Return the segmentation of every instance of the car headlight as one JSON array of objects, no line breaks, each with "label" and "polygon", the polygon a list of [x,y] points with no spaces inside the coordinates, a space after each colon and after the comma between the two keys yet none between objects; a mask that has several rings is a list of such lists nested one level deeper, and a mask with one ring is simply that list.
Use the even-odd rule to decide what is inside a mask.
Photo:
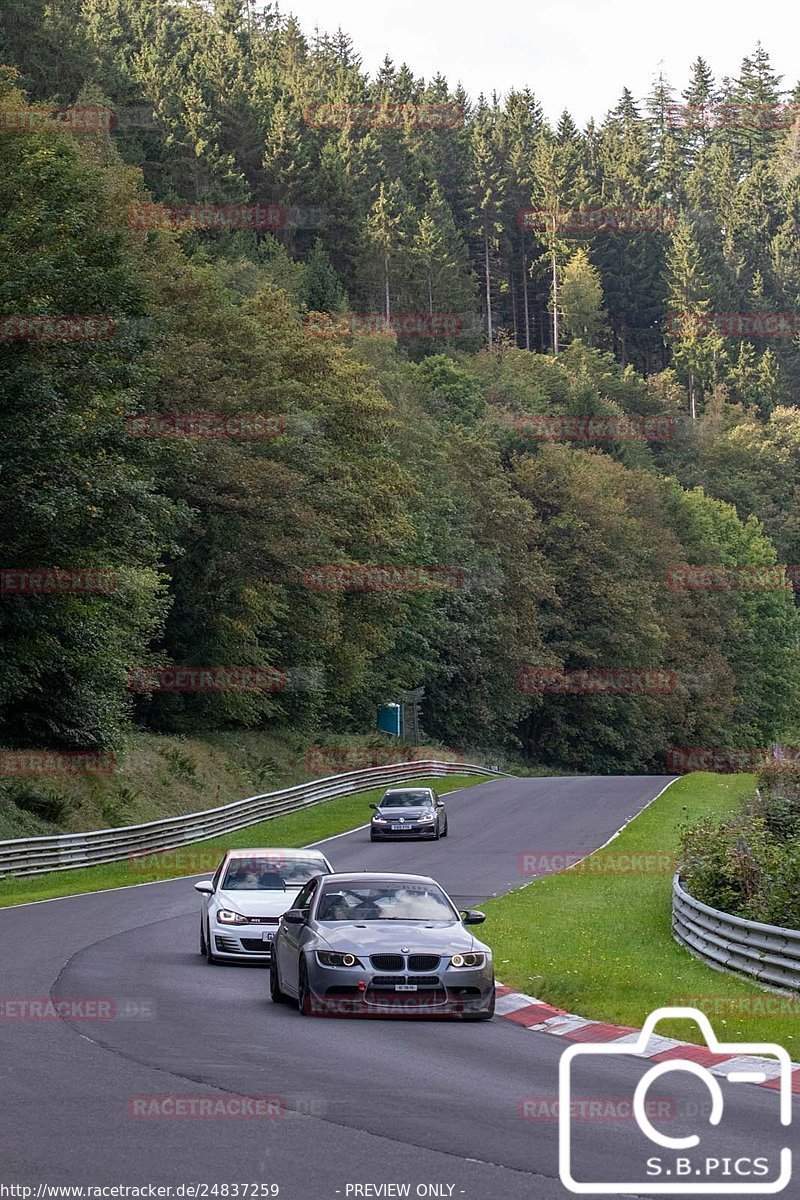
[{"label": "car headlight", "polygon": [[465,954],[457,954],[452,957],[450,961],[450,966],[454,968],[479,968],[484,966],[486,957],[484,953],[469,953]]},{"label": "car headlight", "polygon": [[381,816],[375,815],[372,819],[373,823],[385,824],[389,823],[387,818]]},{"label": "car headlight", "polygon": [[233,911],[222,909],[216,915],[217,921],[222,924],[241,925],[248,924],[247,918]]},{"label": "car headlight", "polygon": [[351,968],[356,966],[360,967],[363,965],[357,957],[349,953],[345,953],[321,951],[317,951],[317,958],[320,964],[327,967],[347,967]]},{"label": "car headlight", "polygon": [[428,812],[423,814],[420,818],[420,822],[431,822],[436,819],[436,815],[432,812]]}]

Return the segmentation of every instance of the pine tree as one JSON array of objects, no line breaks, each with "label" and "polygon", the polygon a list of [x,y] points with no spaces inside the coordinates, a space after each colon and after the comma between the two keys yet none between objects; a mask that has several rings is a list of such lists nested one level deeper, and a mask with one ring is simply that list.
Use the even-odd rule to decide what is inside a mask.
[{"label": "pine tree", "polygon": [[304,286],[304,302],[308,310],[318,312],[333,312],[342,311],[345,306],[345,294],[334,268],[321,240],[317,238],[314,247],[306,265],[306,272]]},{"label": "pine tree", "polygon": [[480,238],[487,337],[489,348],[493,343],[492,276],[492,263],[497,247],[497,239],[503,228],[502,218],[505,184],[495,125],[485,107],[472,124],[471,145],[472,155],[470,181],[471,214],[475,229]]}]

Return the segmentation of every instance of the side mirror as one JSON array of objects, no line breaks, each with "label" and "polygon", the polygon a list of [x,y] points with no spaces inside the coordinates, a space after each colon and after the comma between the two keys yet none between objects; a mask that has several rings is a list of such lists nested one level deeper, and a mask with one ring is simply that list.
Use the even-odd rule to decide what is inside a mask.
[{"label": "side mirror", "polygon": [[485,913],[478,910],[466,910],[462,912],[462,921],[464,925],[475,925],[483,923],[486,919]]},{"label": "side mirror", "polygon": [[289,909],[284,913],[282,918],[287,924],[298,925],[304,924],[306,920],[306,915],[303,910],[295,909]]},{"label": "side mirror", "polygon": [[436,804],[436,809],[440,809],[445,807],[444,801],[440,799],[437,799]]},{"label": "side mirror", "polygon": [[212,895],[214,892],[213,882],[209,880],[204,880],[195,884],[195,890],[204,895]]},{"label": "side mirror", "polygon": [[378,806],[379,805],[375,802],[370,802],[368,806],[369,806],[370,809],[377,810]]}]

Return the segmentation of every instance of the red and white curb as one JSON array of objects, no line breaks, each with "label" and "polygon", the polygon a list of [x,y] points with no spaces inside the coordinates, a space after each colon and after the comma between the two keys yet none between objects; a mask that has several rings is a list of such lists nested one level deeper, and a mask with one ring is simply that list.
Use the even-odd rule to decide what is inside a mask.
[{"label": "red and white curb", "polygon": [[[641,1030],[593,1021],[561,1010],[499,983],[496,989],[496,1014],[528,1030],[546,1033],[580,1043],[615,1043],[628,1046],[637,1042]],[[711,1073],[723,1077],[740,1072],[758,1070],[766,1076],[766,1081],[754,1085],[778,1090],[781,1065],[776,1059],[740,1055],[716,1054],[705,1046],[683,1042],[654,1033],[649,1039],[647,1051],[642,1057],[658,1062],[679,1059],[689,1060],[707,1068]],[[800,1093],[800,1064],[792,1063],[792,1093]]]}]

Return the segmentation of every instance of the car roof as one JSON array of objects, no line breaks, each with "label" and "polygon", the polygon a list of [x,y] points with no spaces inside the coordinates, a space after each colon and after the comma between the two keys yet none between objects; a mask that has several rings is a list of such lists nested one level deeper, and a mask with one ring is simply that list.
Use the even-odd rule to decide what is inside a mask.
[{"label": "car roof", "polygon": [[277,847],[270,848],[234,849],[228,850],[226,857],[230,859],[251,858],[255,856],[271,856],[289,859],[293,858],[306,860],[312,858],[323,860],[325,856],[318,850]]},{"label": "car roof", "polygon": [[423,793],[431,792],[435,789],[431,787],[394,787],[387,790],[385,794],[390,795],[396,793],[418,792]]},{"label": "car roof", "polygon": [[441,889],[441,885],[431,877],[415,874],[364,871],[360,872],[349,871],[328,874],[323,877],[325,884],[347,882],[364,884],[381,883],[418,883],[432,884]]}]

